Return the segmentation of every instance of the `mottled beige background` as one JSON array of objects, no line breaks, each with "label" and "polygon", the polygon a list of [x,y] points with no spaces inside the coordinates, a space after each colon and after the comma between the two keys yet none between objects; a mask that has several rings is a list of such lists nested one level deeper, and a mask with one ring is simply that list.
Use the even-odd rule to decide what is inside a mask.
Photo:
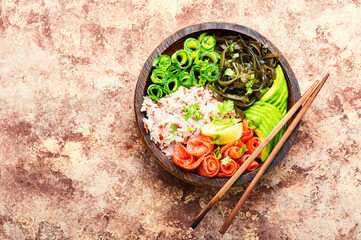
[{"label": "mottled beige background", "polygon": [[222,239],[361,239],[361,175],[360,171],[361,119],[361,5],[359,0],[331,1],[292,0],[288,1],[214,1],[126,0],[122,1],[70,0],[17,1],[1,0],[0,26],[0,239],[220,239],[219,228],[241,195],[243,188],[233,189],[212,210],[195,231],[188,230],[187,224],[211,198],[218,191],[192,186],[172,177],[154,162],[141,142],[135,124],[133,109],[133,94],[138,75],[148,56],[161,41],[179,29],[195,23],[211,21],[226,21],[249,26],[270,39],[284,54],[289,61],[298,79],[302,93],[315,81],[328,71],[332,76],[302,121],[298,136],[291,150],[276,168],[264,177]]}]

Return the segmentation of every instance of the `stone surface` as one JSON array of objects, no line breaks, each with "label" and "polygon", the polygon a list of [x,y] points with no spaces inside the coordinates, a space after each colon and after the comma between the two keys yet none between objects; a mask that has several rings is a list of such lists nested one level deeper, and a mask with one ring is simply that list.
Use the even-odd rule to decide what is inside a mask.
[{"label": "stone surface", "polygon": [[46,1],[24,0],[13,1],[2,0],[0,8],[0,202],[0,239],[220,239],[219,229],[245,188],[232,189],[211,211],[195,231],[188,230],[187,224],[213,196],[218,190],[195,187],[174,178],[155,163],[141,143],[134,120],[133,97],[136,81],[142,65],[153,50],[161,41],[179,29],[195,23],[211,21],[226,21],[248,26],[266,36],[283,52],[293,68],[303,93],[316,79],[320,80],[326,72],[331,72],[331,77],[303,119],[295,144],[278,166],[264,177],[222,239],[361,239],[361,166],[360,161],[361,127],[361,47],[361,5],[359,1],[313,1],[309,0],[275,1],[213,1],[126,0],[122,1],[72,0]]}]

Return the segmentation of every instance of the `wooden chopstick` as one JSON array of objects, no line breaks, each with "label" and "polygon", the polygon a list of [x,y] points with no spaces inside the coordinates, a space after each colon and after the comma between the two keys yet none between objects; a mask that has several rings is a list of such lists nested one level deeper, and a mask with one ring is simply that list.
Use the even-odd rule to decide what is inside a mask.
[{"label": "wooden chopstick", "polygon": [[192,221],[189,225],[191,228],[195,229],[197,226],[208,212],[218,201],[228,190],[233,184],[241,175],[251,163],[260,153],[263,149],[273,138],[282,128],[286,123],[294,114],[306,100],[308,98],[319,82],[320,81],[316,81],[306,92],[295,104],[288,112],[284,117],[276,126],[266,138],[261,143],[245,162],[241,166],[236,172],[226,183],[219,191],[211,200],[207,205]]},{"label": "wooden chopstick", "polygon": [[258,172],[249,185],[236,205],[224,223],[219,232],[223,234],[225,233],[235,217],[238,213],[252,191],[267,169],[280,150],[303,116],[314,100],[326,81],[329,76],[328,72],[321,82],[307,100],[300,111],[296,116],[289,126],[266,160],[263,164]]}]

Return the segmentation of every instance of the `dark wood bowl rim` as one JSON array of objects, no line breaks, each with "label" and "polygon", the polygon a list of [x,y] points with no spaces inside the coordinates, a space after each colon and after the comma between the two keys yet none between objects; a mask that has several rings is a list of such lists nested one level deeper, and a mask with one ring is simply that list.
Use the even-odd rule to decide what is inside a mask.
[{"label": "dark wood bowl rim", "polygon": [[[146,91],[145,87],[152,67],[152,61],[174,43],[186,36],[198,32],[215,30],[230,31],[242,34],[257,40],[264,44],[268,44],[272,52],[278,52],[280,55],[280,63],[284,71],[288,84],[289,90],[291,87],[290,96],[293,96],[288,105],[293,105],[300,97],[300,89],[296,78],[290,66],[285,58],[278,48],[267,39],[259,33],[247,27],[237,24],[221,22],[209,22],[207,23],[197,24],[182,29],[173,34],[162,42],[158,46],[150,55],[143,66],[136,85],[134,100],[134,107],[137,125],[140,136],[148,151],[163,168],[170,173],[183,181],[200,186],[215,187],[221,187],[227,182],[228,178],[208,178],[192,173],[183,170],[175,165],[170,158],[167,158],[155,144],[150,139],[149,135],[145,133],[143,121],[144,114],[140,111],[144,95]],[[293,143],[298,131],[299,123],[267,170],[267,172],[274,168],[279,161],[283,158]],[[242,175],[232,186],[239,186],[248,182],[251,181],[258,171],[258,170]]]}]

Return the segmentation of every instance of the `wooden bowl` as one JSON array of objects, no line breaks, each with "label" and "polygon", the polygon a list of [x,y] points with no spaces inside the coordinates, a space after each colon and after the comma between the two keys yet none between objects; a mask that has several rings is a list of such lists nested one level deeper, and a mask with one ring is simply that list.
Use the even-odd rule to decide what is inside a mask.
[{"label": "wooden bowl", "polygon": [[[236,24],[217,22],[199,24],[190,26],[180,30],[166,39],[154,50],[145,63],[139,76],[136,86],[134,103],[136,119],[139,132],[141,138],[149,152],[163,168],[173,175],[189,183],[202,186],[213,187],[221,187],[227,182],[228,178],[207,178],[194,173],[190,173],[180,168],[173,163],[170,157],[166,157],[156,145],[151,140],[149,135],[145,132],[143,120],[145,113],[140,111],[144,96],[146,95],[147,88],[151,83],[150,77],[152,69],[152,61],[160,54],[172,55],[176,51],[182,48],[184,40],[189,37],[198,38],[199,34],[206,31],[211,34],[217,32],[225,35],[240,34],[245,37],[251,38],[260,41],[263,45],[267,44],[272,52],[278,52],[280,56],[279,60],[287,80],[289,90],[288,105],[289,110],[300,97],[300,92],[297,80],[290,66],[280,51],[272,43],[259,33],[251,29],[244,26]],[[293,132],[271,164],[267,171],[271,170],[285,155],[290,148],[297,134],[299,124]],[[233,186],[238,186],[251,181],[259,169],[243,175],[235,182]]]}]

